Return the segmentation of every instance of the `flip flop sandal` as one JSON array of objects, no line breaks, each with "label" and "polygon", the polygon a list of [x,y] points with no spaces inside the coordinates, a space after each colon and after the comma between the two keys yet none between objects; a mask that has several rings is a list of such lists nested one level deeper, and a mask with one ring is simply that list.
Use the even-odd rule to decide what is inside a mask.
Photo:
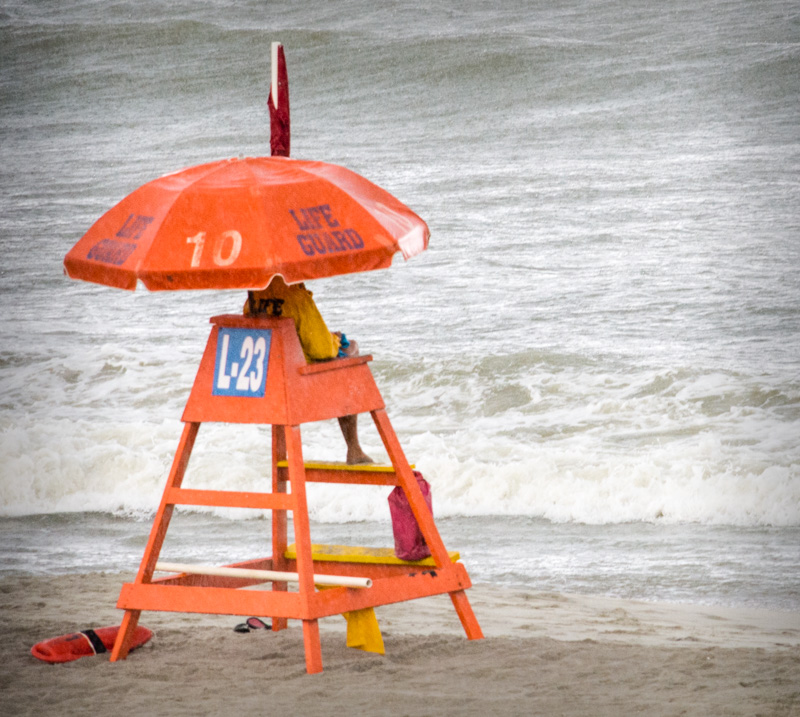
[{"label": "flip flop sandal", "polygon": [[245,625],[252,629],[271,629],[271,625],[265,622],[257,617],[251,617],[246,621]]},{"label": "flip flop sandal", "polygon": [[249,633],[250,629],[247,623],[239,623],[241,624],[237,624],[234,628],[234,631],[238,633]]}]

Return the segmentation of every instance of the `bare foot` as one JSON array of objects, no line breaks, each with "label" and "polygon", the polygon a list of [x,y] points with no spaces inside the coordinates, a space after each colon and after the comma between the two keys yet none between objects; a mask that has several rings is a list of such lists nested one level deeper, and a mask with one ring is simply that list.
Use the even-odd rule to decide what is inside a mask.
[{"label": "bare foot", "polygon": [[374,463],[373,459],[366,454],[362,451],[356,452],[352,452],[348,451],[346,462],[347,464],[352,465],[370,464]]},{"label": "bare foot", "polygon": [[347,357],[358,356],[359,354],[359,350],[357,342],[355,340],[351,340],[348,347],[344,351]]}]

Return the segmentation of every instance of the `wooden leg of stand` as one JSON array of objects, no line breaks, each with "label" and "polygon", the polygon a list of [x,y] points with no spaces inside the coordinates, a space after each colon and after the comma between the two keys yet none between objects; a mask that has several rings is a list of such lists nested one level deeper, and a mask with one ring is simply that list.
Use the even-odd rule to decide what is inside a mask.
[{"label": "wooden leg of stand", "polygon": [[303,630],[304,644],[306,659],[306,665],[307,673],[312,674],[323,672],[321,649],[318,620],[314,619],[312,620],[303,620]]},{"label": "wooden leg of stand", "polygon": [[[289,477],[294,503],[293,521],[297,556],[296,560],[300,595],[308,607],[313,602],[315,593],[313,562],[306,493],[305,470],[302,453],[300,430],[298,426],[287,426],[284,431],[286,444]],[[311,673],[321,672],[323,668],[318,623],[317,619],[305,619],[303,623],[304,643],[305,647],[307,671]]]},{"label": "wooden leg of stand", "polygon": [[[138,584],[150,582],[162,547],[174,508],[168,501],[169,494],[172,488],[180,488],[199,428],[200,423],[186,423],[173,462],[168,480],[156,515],[135,582]],[[111,661],[125,659],[141,612],[137,610],[126,610],[112,652]]]},{"label": "wooden leg of stand", "polygon": [[[372,412],[372,416],[402,487],[409,501],[410,506],[437,566],[442,567],[450,563],[449,556],[420,489],[384,409],[380,409]],[[483,633],[471,607],[467,595],[462,589],[449,594],[467,636],[470,640],[483,638]]]},{"label": "wooden leg of stand", "polygon": [[110,660],[112,662],[123,660],[127,657],[129,651],[132,638],[137,627],[141,611],[137,610],[126,610],[124,614],[119,632],[111,653]]},{"label": "wooden leg of stand", "polygon": [[437,566],[442,567],[450,564],[450,558],[436,527],[432,516],[420,488],[391,425],[384,409],[372,410],[372,416],[391,461],[401,485],[408,499],[410,506]]},{"label": "wooden leg of stand", "polygon": [[[286,563],[285,552],[288,544],[287,533],[287,510],[272,510],[272,550],[273,570],[280,571],[286,571]],[[286,458],[286,448],[284,426],[280,425],[272,425],[272,493],[287,493],[287,481],[282,477],[278,468],[278,463]],[[289,621],[285,618],[272,617],[272,631],[278,631],[287,628]],[[287,592],[289,585],[285,582],[274,581],[272,587],[273,591]]]},{"label": "wooden leg of stand", "polygon": [[201,423],[186,423],[183,432],[172,466],[162,499],[154,520],[153,526],[136,581],[138,583],[150,581],[160,554],[172,514],[175,506],[168,502],[170,491],[181,486],[197,434]]},{"label": "wooden leg of stand", "polygon": [[467,636],[470,640],[482,639],[484,636],[481,628],[475,616],[465,591],[462,590],[450,593],[451,600],[455,608],[459,618]]}]

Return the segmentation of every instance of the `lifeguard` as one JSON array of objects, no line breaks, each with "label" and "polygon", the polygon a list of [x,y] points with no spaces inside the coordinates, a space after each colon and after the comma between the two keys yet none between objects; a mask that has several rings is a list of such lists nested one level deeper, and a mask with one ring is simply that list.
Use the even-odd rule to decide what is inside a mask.
[{"label": "lifeguard", "polygon": [[[306,362],[325,361],[358,355],[358,344],[354,341],[349,341],[343,333],[330,332],[313,299],[313,293],[305,288],[303,283],[288,285],[281,276],[276,275],[265,290],[248,292],[248,298],[244,306],[244,315],[249,316],[263,316],[293,318]],[[346,463],[351,464],[365,464],[374,462],[360,447],[357,428],[357,414],[337,418],[347,446]]]}]

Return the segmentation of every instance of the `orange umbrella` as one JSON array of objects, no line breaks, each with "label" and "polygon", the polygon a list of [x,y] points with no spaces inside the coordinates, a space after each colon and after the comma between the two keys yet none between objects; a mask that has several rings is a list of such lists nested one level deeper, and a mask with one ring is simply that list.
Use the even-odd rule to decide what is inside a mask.
[{"label": "orange umbrella", "polygon": [[274,275],[280,274],[290,283],[388,267],[398,250],[406,259],[426,249],[430,231],[423,220],[389,193],[354,172],[336,165],[277,156],[224,160],[189,168],[144,184],[101,217],[65,257],[65,271],[70,277],[132,290],[140,279],[149,290],[206,289],[265,289]]}]

